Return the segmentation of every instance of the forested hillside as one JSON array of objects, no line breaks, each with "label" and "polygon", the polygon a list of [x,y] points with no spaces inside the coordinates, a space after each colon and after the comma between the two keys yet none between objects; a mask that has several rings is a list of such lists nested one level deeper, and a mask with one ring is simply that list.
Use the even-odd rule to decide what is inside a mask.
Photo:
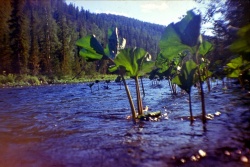
[{"label": "forested hillside", "polygon": [[108,29],[114,27],[118,27],[120,37],[126,38],[127,42],[127,47],[132,47],[137,46],[145,49],[155,58],[159,50],[158,45],[164,26],[143,22],[138,20],[115,15],[101,14],[94,14],[82,9],[77,8],[71,4],[67,5],[64,0],[0,0],[0,44],[0,74],[7,74],[11,73],[16,74],[43,75],[52,76],[50,75],[61,76],[69,75],[73,76],[83,69],[83,74],[95,73],[97,66],[93,63],[86,63],[78,54],[78,49],[75,44],[76,40],[88,34],[95,34],[104,46],[107,41]]}]

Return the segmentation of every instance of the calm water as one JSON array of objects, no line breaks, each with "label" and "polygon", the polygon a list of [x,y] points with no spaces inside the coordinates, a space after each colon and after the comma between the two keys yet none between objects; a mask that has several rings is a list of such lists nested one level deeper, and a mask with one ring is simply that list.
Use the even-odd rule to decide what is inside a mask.
[{"label": "calm water", "polygon": [[[137,122],[136,124],[126,118],[130,113],[130,107],[123,87],[113,82],[109,84],[109,89],[104,89],[105,83],[99,83],[99,91],[97,85],[93,85],[93,93],[86,84],[59,85],[18,88],[10,88],[0,89],[0,167],[69,167],[102,166],[106,167],[125,166],[139,166],[146,167],[157,166],[161,167],[170,166],[250,166],[250,107],[249,98],[243,95],[248,93],[235,88],[224,90],[221,84],[215,86],[210,93],[206,93],[206,111],[211,117],[206,126],[208,131],[204,131],[200,118],[201,112],[200,98],[195,87],[192,93],[193,113],[197,118],[192,126],[187,118],[189,114],[188,98],[187,94],[171,95],[167,81],[163,81],[157,86],[152,86],[152,82],[145,79],[144,84],[146,95],[143,100],[144,105],[149,106],[150,111],[161,111],[163,116],[159,121]],[[129,80],[128,84],[134,98],[135,97],[133,80]],[[201,151],[207,153],[202,157]],[[220,113],[216,117],[215,112]],[[244,162],[247,158],[248,162]]]}]

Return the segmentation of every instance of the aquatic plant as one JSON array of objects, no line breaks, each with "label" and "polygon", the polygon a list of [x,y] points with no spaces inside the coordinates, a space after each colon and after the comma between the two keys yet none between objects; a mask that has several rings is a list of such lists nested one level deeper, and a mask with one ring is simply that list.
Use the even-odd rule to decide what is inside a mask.
[{"label": "aquatic plant", "polygon": [[[76,43],[77,46],[81,47],[80,54],[84,59],[88,62],[96,61],[105,59],[110,61],[113,65],[115,64],[114,59],[120,51],[120,49],[124,49],[126,44],[126,41],[123,37],[121,44],[120,43],[118,36],[118,29],[116,28],[113,30],[109,29],[108,33],[109,37],[108,46],[104,49],[103,47],[95,37],[95,35],[89,35],[78,40]],[[133,118],[136,118],[136,113],[134,105],[129,88],[128,87],[125,80],[124,75],[126,73],[126,69],[121,67],[122,68],[119,68],[118,74],[120,75],[125,88],[126,92],[130,105]]]},{"label": "aquatic plant", "polygon": [[98,84],[98,91],[100,88],[99,87],[99,83],[100,81],[99,80],[95,80],[95,83]]},{"label": "aquatic plant", "polygon": [[232,52],[237,54],[237,57],[233,58],[227,65],[227,77],[232,78],[237,78],[243,88],[247,86],[248,84],[248,89],[250,89],[249,83],[250,81],[250,24],[247,25],[239,29],[237,33],[238,37],[229,47],[229,48]]},{"label": "aquatic plant", "polygon": [[155,62],[151,60],[151,55],[143,49],[134,47],[136,48],[129,48],[121,50],[120,51],[117,55],[114,60],[115,66],[111,67],[110,70],[111,72],[119,70],[119,72],[121,68],[125,70],[121,70],[128,76],[129,76],[135,80],[136,87],[137,103],[138,115],[144,115],[142,102],[140,90],[139,77],[145,75],[145,74],[150,72],[154,67],[155,66]]},{"label": "aquatic plant", "polygon": [[114,65],[109,68],[110,72],[116,72],[120,76],[125,88],[130,105],[132,115],[135,120],[136,117],[136,112],[134,104],[132,99],[131,94],[125,80],[124,75],[129,76],[135,80],[136,88],[137,103],[138,115],[144,115],[143,110],[142,100],[140,91],[139,78],[152,70],[155,64],[151,59],[151,55],[143,49],[139,48],[125,49],[126,40],[124,38],[120,46],[118,35],[118,30],[116,27],[111,33],[110,29],[108,33],[109,38],[108,46],[104,49],[95,37],[94,35],[89,35],[78,40],[76,44],[81,47],[80,54],[85,60],[90,62],[93,61],[101,60],[105,59],[110,61]]},{"label": "aquatic plant", "polygon": [[89,86],[91,90],[92,93],[92,86],[95,84],[93,83],[88,83],[87,86]]},{"label": "aquatic plant", "polygon": [[[172,23],[167,26],[163,34],[159,44],[160,49],[160,53],[157,57],[156,62],[157,67],[163,69],[169,69],[169,64],[166,62],[173,62],[179,54],[184,54],[187,58],[182,59],[182,64],[185,64],[187,60],[191,60],[194,59],[194,63],[188,62],[192,64],[196,64],[197,68],[192,68],[192,70],[187,67],[188,64],[184,65],[185,68],[183,72],[190,72],[184,78],[184,79],[179,80],[185,75],[181,75],[175,79],[179,86],[184,87],[185,83],[185,89],[189,90],[191,84],[193,80],[191,76],[193,76],[195,69],[197,69],[197,76],[200,87],[201,94],[202,110],[202,118],[204,125],[206,122],[206,117],[204,96],[203,87],[202,82],[203,84],[204,78],[201,69],[203,69],[203,66],[201,66],[201,54],[204,55],[208,52],[208,47],[210,50],[210,43],[202,41],[202,37],[200,33],[201,21],[201,16],[195,14],[191,9],[187,14],[181,21],[176,23],[177,24]],[[187,83],[183,80],[189,80],[191,81]],[[177,71],[175,75],[179,72]],[[165,67],[167,64],[167,68]],[[190,80],[188,76],[191,78]],[[196,65],[191,65],[194,66]]]},{"label": "aquatic plant", "polygon": [[179,74],[180,75],[175,76],[175,78],[173,78],[173,82],[177,84],[179,87],[187,92],[189,96],[189,101],[190,115],[190,119],[191,123],[193,122],[194,118],[193,118],[191,102],[191,89],[194,84],[195,82],[196,84],[195,76],[195,72],[196,74],[197,67],[196,63],[192,60],[189,60],[183,65]]}]

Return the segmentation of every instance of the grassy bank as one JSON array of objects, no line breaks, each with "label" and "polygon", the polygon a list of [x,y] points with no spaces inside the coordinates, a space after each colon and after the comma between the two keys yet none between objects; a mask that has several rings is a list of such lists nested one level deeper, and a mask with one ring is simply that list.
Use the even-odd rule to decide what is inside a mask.
[{"label": "grassy bank", "polygon": [[74,78],[74,80],[72,76],[55,77],[57,76],[39,76],[23,75],[19,75],[10,74],[6,75],[0,75],[0,86],[1,88],[8,87],[30,86],[42,85],[53,84],[67,84],[78,83],[93,82],[96,80],[102,81],[103,80],[111,80],[111,81],[116,79],[117,75],[103,75],[99,74],[93,75],[87,75],[83,76],[80,78]]}]

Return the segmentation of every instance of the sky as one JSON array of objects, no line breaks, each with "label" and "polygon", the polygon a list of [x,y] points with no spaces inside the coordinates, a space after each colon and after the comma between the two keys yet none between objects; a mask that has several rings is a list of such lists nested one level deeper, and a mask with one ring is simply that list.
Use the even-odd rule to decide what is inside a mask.
[{"label": "sky", "polygon": [[88,10],[92,13],[108,13],[113,14],[120,15],[136,19],[146,22],[158,24],[166,26],[173,22],[178,22],[182,16],[186,14],[186,11],[190,10],[195,8],[203,11],[204,7],[200,4],[197,3],[192,0],[137,0],[131,1],[133,0],[66,0],[67,4],[71,3],[80,8],[80,10],[82,6],[84,10]]}]

